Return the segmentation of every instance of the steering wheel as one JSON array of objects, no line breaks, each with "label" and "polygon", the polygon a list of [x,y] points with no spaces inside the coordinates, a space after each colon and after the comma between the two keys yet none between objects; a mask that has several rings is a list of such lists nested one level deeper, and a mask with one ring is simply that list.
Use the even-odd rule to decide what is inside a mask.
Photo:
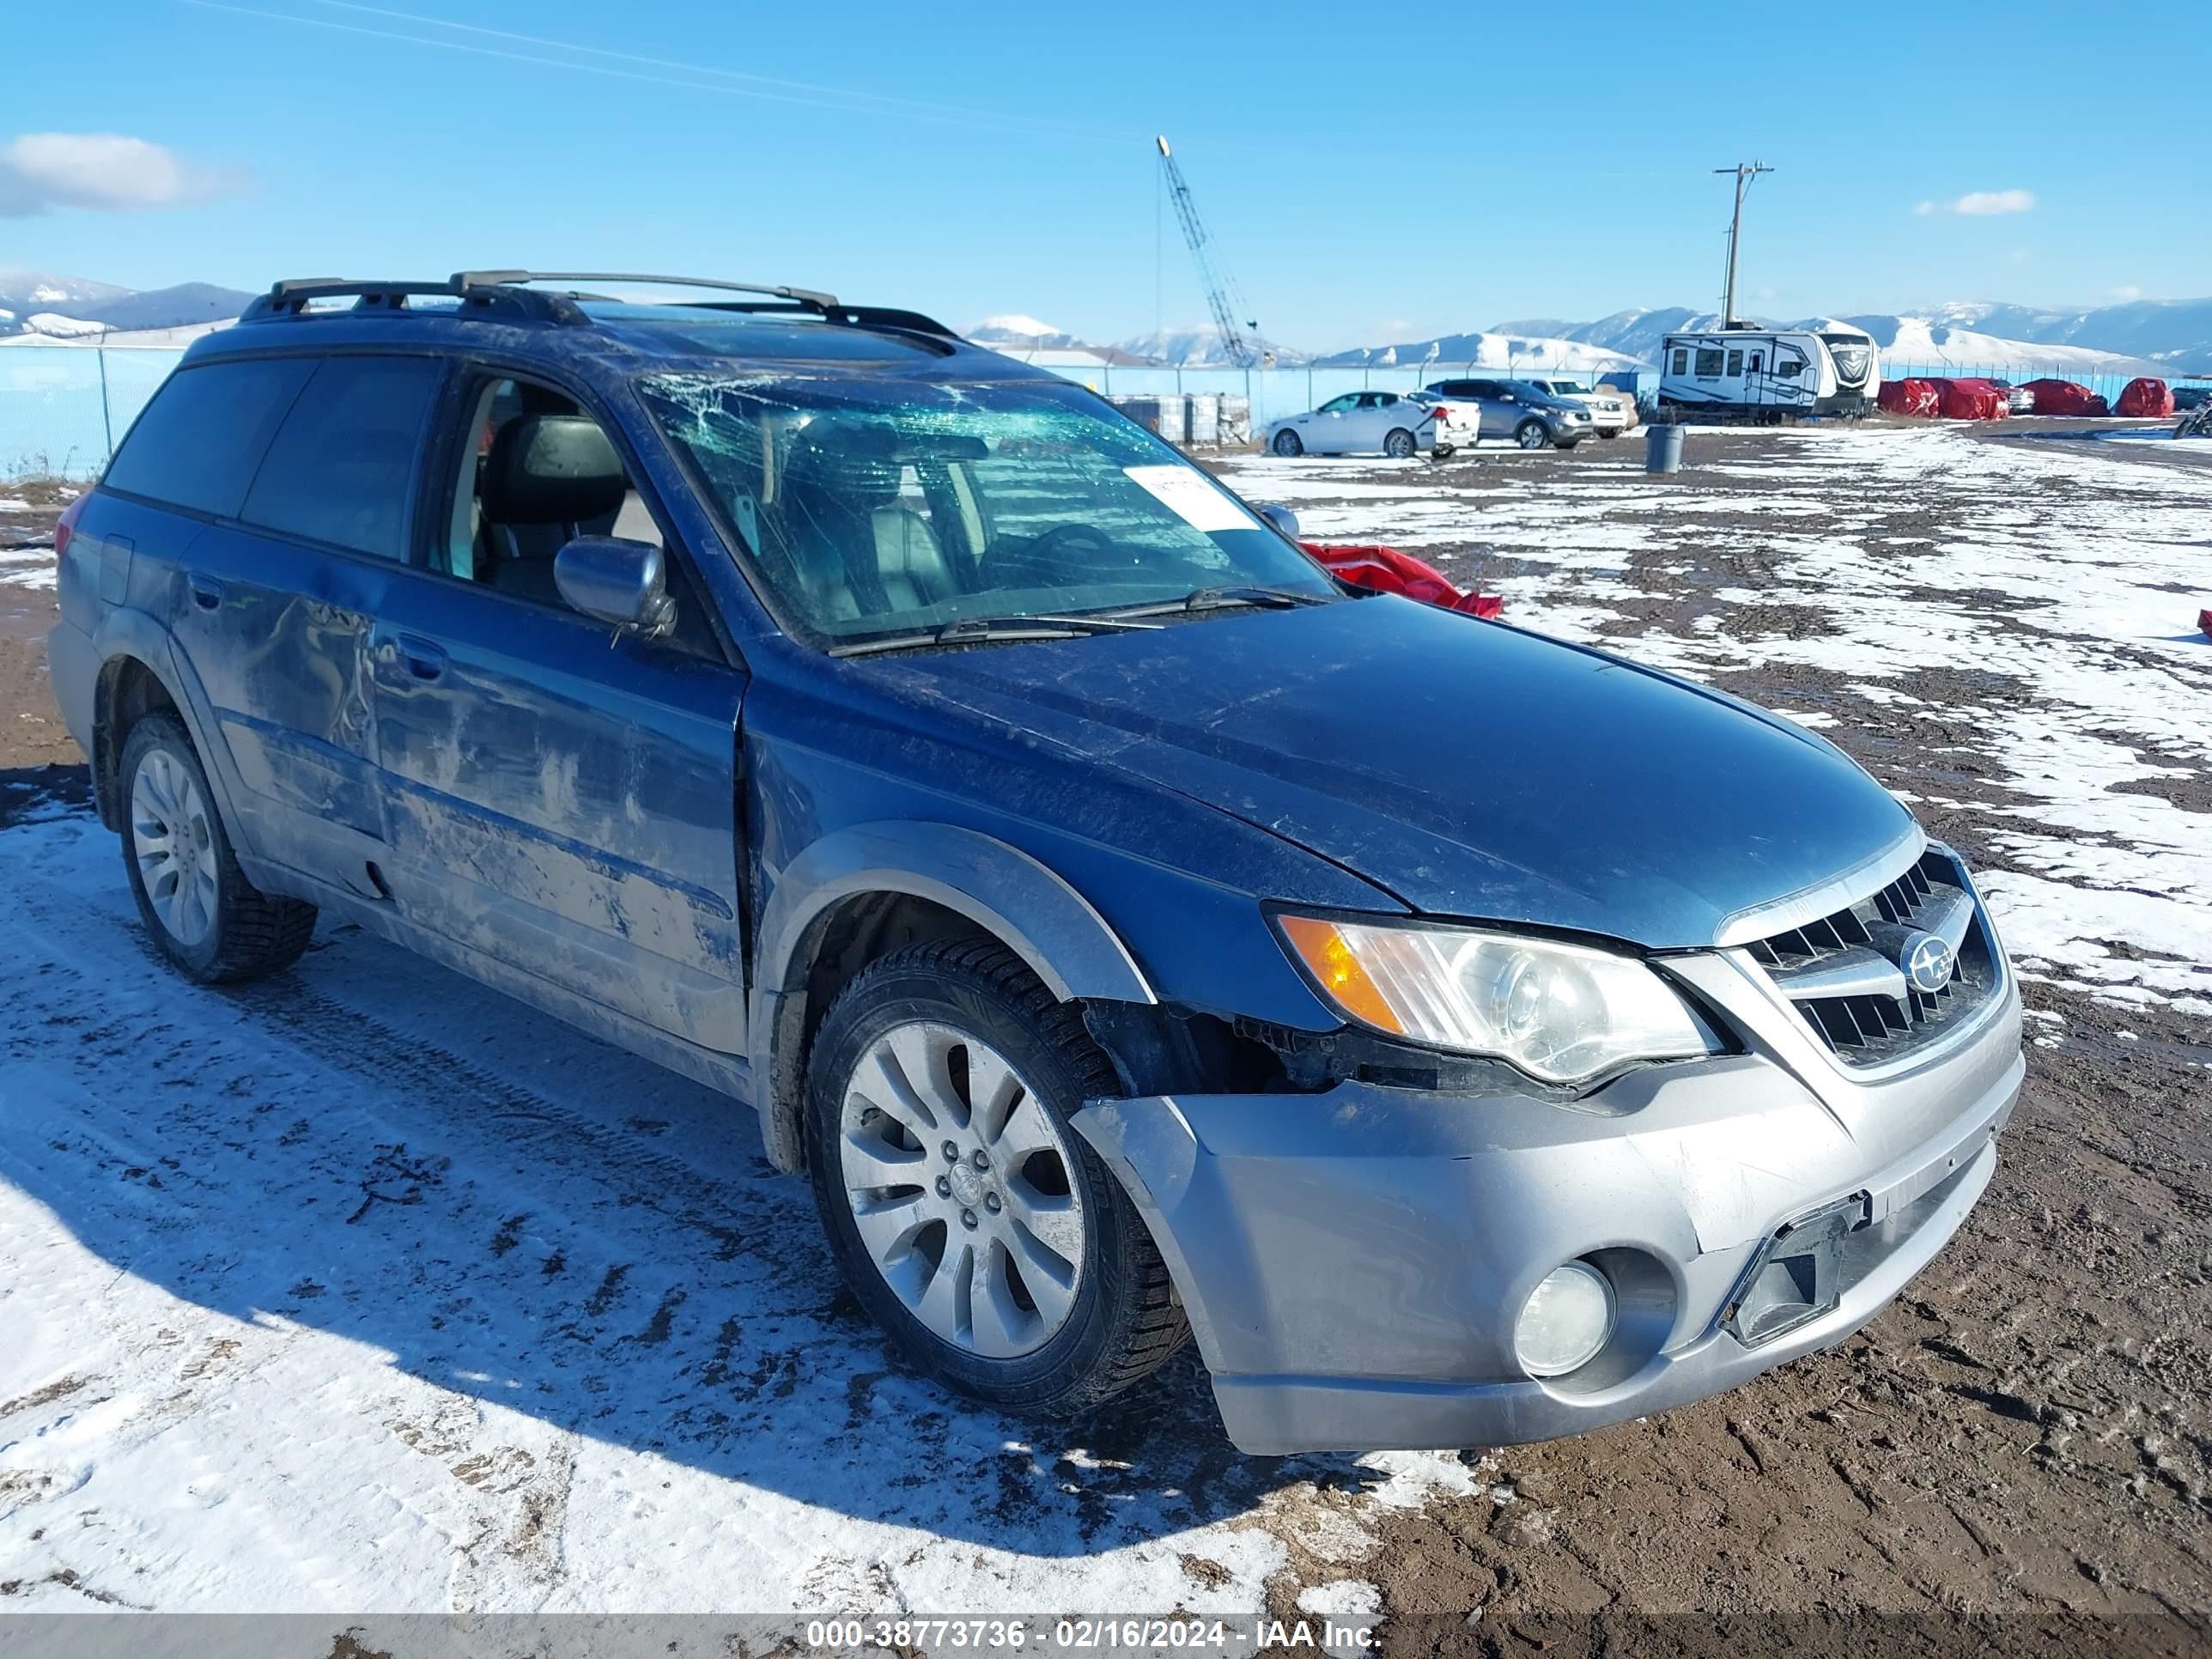
[{"label": "steering wheel", "polygon": [[1086,540],[1103,550],[1113,546],[1112,538],[1097,526],[1081,522],[1060,523],[1026,541],[1008,537],[995,544],[985,553],[981,572],[987,586],[1052,586],[1064,585],[1063,574],[1050,568],[1055,550],[1063,544]]},{"label": "steering wheel", "polygon": [[1086,540],[1103,549],[1109,548],[1114,544],[1112,538],[1094,526],[1081,522],[1066,522],[1055,526],[1034,538],[1024,550],[1026,556],[1036,556],[1054,550],[1062,541]]}]

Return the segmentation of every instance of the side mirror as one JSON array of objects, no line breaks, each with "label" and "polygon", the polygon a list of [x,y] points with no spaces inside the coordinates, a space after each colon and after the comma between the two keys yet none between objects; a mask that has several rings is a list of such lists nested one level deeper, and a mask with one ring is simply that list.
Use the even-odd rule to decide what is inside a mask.
[{"label": "side mirror", "polygon": [[1279,504],[1264,503],[1256,505],[1254,510],[1287,539],[1295,542],[1299,539],[1299,528],[1297,518],[1290,509]]},{"label": "side mirror", "polygon": [[633,630],[656,639],[671,631],[675,623],[675,605],[665,591],[665,568],[664,550],[652,543],[611,537],[588,536],[574,538],[561,549],[555,562],[556,585],[563,600],[577,612],[623,630]]}]

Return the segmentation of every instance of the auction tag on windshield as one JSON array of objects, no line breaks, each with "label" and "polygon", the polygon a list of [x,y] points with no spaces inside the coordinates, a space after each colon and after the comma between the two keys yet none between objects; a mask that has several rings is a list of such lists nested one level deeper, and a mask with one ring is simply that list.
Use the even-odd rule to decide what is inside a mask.
[{"label": "auction tag on windshield", "polygon": [[1125,474],[1195,529],[1205,532],[1253,528],[1252,522],[1234,501],[1212,486],[1205,477],[1188,466],[1169,464],[1124,467]]}]

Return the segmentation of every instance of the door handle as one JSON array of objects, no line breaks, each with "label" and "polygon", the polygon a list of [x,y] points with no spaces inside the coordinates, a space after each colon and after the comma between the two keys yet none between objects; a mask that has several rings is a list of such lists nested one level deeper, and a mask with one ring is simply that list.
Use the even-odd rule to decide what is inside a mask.
[{"label": "door handle", "polygon": [[425,682],[434,682],[442,676],[447,659],[446,652],[433,641],[415,635],[402,634],[395,636],[394,641],[399,656],[414,678]]},{"label": "door handle", "polygon": [[223,584],[212,578],[192,572],[186,580],[193,605],[199,610],[211,612],[219,609],[223,599]]}]

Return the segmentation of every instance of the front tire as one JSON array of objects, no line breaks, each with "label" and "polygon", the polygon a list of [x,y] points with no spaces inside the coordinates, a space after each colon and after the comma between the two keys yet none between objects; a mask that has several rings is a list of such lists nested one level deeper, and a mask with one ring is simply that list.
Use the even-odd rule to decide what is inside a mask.
[{"label": "front tire", "polygon": [[1276,434],[1271,446],[1273,453],[1279,457],[1296,458],[1303,454],[1304,446],[1297,432],[1285,429]]},{"label": "front tire", "polygon": [[168,714],[149,714],[131,728],[118,769],[125,816],[122,842],[129,882],[142,918],[163,955],[189,977],[204,983],[237,981],[274,973],[294,963],[307,948],[317,917],[314,905],[264,895],[251,885],[237,862],[204,769],[183,726]]},{"label": "front tire", "polygon": [[1404,428],[1394,428],[1386,434],[1383,444],[1383,453],[1390,459],[1411,459],[1416,453],[1418,446],[1413,434]]},{"label": "front tire", "polygon": [[951,939],[909,946],[869,965],[838,996],[817,1036],[808,1068],[807,1158],[818,1208],[842,1277],[907,1362],[957,1393],[1000,1407],[1066,1414],[1092,1407],[1141,1381],[1181,1347],[1189,1328],[1158,1251],[1127,1197],[1069,1120],[1085,1100],[1118,1092],[1116,1075],[1072,1007],[1059,1002],[1018,957],[996,942]]},{"label": "front tire", "polygon": [[1521,423],[1515,432],[1516,441],[1519,447],[1526,451],[1540,450],[1552,442],[1550,434],[1542,422],[1534,419],[1528,419]]}]

